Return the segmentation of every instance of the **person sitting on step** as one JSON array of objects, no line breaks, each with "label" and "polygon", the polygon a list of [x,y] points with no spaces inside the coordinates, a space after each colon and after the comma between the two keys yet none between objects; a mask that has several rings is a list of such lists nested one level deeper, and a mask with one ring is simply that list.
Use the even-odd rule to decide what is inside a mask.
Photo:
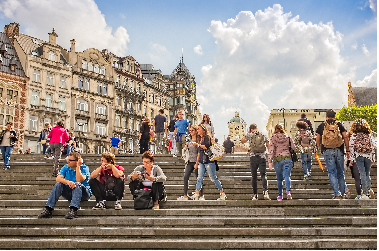
[{"label": "person sitting on step", "polygon": [[95,197],[97,202],[96,206],[91,209],[95,210],[102,209],[106,209],[104,199],[108,201],[115,201],[115,209],[118,210],[122,209],[121,202],[123,196],[124,190],[124,168],[121,166],[115,164],[115,154],[108,152],[104,152],[101,156],[101,165],[97,168],[91,173],[89,182],[91,190]]}]

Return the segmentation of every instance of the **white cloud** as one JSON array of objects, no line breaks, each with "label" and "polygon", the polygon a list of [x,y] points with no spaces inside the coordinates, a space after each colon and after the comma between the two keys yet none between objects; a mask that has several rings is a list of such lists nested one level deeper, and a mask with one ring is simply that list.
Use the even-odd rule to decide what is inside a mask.
[{"label": "white cloud", "polygon": [[199,55],[203,55],[203,53],[202,46],[200,45],[198,45],[194,47],[194,52]]},{"label": "white cloud", "polygon": [[378,11],[377,10],[377,0],[369,0],[369,6],[372,10],[374,12]]},{"label": "white cloud", "polygon": [[77,51],[84,50],[88,48],[96,48],[100,50],[106,48],[110,51],[118,55],[125,55],[127,48],[127,44],[130,40],[126,29],[121,26],[114,31],[107,24],[104,17],[93,0],[71,0],[67,1],[53,0],[5,0],[0,2],[0,11],[8,18],[13,21],[20,23],[22,31],[24,29],[26,34],[48,41],[48,34],[54,27],[58,36],[57,43],[68,49],[70,48],[70,40],[75,38]]},{"label": "white cloud", "polygon": [[[216,40],[217,48],[213,64],[202,68],[203,77],[199,86],[210,92],[208,103],[213,105],[203,106],[204,112],[221,116],[222,111],[221,106],[241,108],[241,115],[248,124],[255,122],[261,128],[265,128],[270,110],[281,107],[288,108],[338,108],[347,102],[347,83],[351,73],[341,74],[340,70],[344,62],[340,52],[343,35],[335,31],[332,23],[321,23],[315,24],[302,22],[299,16],[292,17],[292,13],[284,13],[282,8],[278,3],[273,6],[264,10],[259,10],[254,14],[248,11],[241,12],[233,19],[229,19],[225,22],[213,20],[208,30]],[[226,120],[217,117],[211,119],[216,121],[220,124],[221,134],[226,134]]]},{"label": "white cloud", "polygon": [[372,73],[368,76],[364,77],[364,79],[363,80],[359,80],[357,81],[355,86],[362,87],[377,87],[377,69],[376,69],[372,71]]},{"label": "white cloud", "polygon": [[366,45],[364,43],[362,46],[362,50],[365,55],[368,56],[371,54],[369,52]]},{"label": "white cloud", "polygon": [[358,46],[357,42],[353,42],[355,43],[350,47],[354,50],[356,50]]}]

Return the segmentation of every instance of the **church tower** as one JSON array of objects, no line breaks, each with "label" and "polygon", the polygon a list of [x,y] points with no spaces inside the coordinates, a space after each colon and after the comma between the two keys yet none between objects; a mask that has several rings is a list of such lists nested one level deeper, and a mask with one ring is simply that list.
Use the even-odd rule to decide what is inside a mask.
[{"label": "church tower", "polygon": [[228,123],[229,134],[230,138],[235,144],[236,145],[235,150],[240,149],[240,151],[247,151],[247,146],[246,148],[245,144],[241,144],[241,140],[246,134],[246,122],[240,117],[238,112],[236,111],[234,116]]}]

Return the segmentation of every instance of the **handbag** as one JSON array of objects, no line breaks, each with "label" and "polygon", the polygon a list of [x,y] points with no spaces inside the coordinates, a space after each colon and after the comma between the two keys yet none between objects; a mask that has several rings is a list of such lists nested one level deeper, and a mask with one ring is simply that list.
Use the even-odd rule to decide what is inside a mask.
[{"label": "handbag", "polygon": [[298,158],[296,153],[291,147],[291,142],[289,137],[288,136],[289,140],[289,151],[291,155],[291,158],[293,163],[298,161]]},{"label": "handbag", "polygon": [[139,189],[134,191],[134,209],[139,210],[147,209],[151,209],[153,206],[153,201],[151,195],[150,197],[151,190],[143,189]]},{"label": "handbag", "polygon": [[211,139],[212,145],[206,150],[209,150],[204,152],[208,155],[208,156],[211,161],[214,161],[220,159],[224,154],[224,147],[220,144],[214,142],[211,137]]},{"label": "handbag", "polygon": [[46,144],[46,141],[48,140],[42,140],[41,139],[40,144]]}]

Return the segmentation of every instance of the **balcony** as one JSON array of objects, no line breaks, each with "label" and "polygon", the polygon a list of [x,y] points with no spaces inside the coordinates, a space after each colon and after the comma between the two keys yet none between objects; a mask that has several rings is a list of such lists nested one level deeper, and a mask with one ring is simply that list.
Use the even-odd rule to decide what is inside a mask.
[{"label": "balcony", "polygon": [[90,117],[89,111],[79,110],[76,109],[75,112],[75,116],[83,117],[87,118],[91,118]]},{"label": "balcony", "polygon": [[107,115],[99,114],[95,114],[95,119],[97,120],[108,121]]}]

